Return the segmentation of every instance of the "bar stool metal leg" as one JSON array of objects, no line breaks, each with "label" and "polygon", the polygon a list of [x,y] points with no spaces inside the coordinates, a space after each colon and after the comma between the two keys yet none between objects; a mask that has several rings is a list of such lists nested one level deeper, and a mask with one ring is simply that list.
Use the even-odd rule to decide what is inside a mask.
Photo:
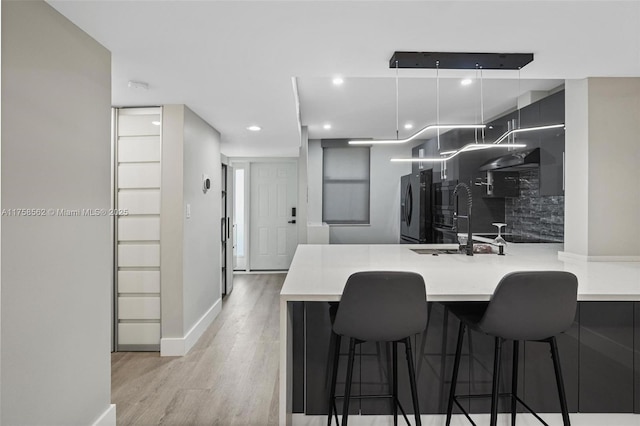
[{"label": "bar stool metal leg", "polygon": [[342,426],[347,426],[351,389],[353,372],[353,368],[355,356],[355,347],[356,343],[354,338],[350,338],[348,358],[347,373],[345,385],[345,392],[343,405],[343,409]]},{"label": "bar stool metal leg", "polygon": [[407,362],[408,362],[409,377],[415,418],[416,422],[416,426],[421,426],[420,412],[417,392],[417,388],[413,358],[412,350],[411,345],[411,338],[407,337],[404,341],[405,342]]},{"label": "bar stool metal leg", "polygon": [[394,422],[394,426],[397,426],[398,422],[398,380],[397,357],[397,342],[393,341],[392,344],[392,395]]},{"label": "bar stool metal leg", "polygon": [[513,358],[512,379],[511,402],[511,426],[516,426],[517,402],[518,375],[519,349],[519,341],[514,339],[513,344]]},{"label": "bar stool metal leg", "polygon": [[327,426],[331,426],[332,419],[332,415],[335,415],[336,425],[339,425],[337,414],[337,409],[335,401],[335,394],[337,378],[338,368],[339,356],[341,341],[341,336],[334,333],[332,333],[332,337],[334,341],[335,346],[333,355],[332,374],[330,386],[329,409]]},{"label": "bar stool metal leg", "polygon": [[463,340],[465,328],[465,324],[462,322],[460,322],[457,341],[453,370],[450,388],[448,404],[447,409],[446,421],[445,425],[448,426],[450,425],[454,401],[460,362],[462,349]]},{"label": "bar stool metal leg", "polygon": [[557,338],[553,337],[549,339],[549,341],[551,348],[551,353],[554,366],[554,370],[556,378],[556,382],[560,401],[563,423],[564,426],[570,426],[570,421],[569,417],[565,391],[563,381],[560,363],[556,339]]},{"label": "bar stool metal leg", "polygon": [[499,387],[500,373],[500,369],[502,346],[502,338],[498,337],[495,337],[494,365],[493,378],[492,390],[491,407],[491,411],[490,426],[496,426],[497,424],[498,401]]}]

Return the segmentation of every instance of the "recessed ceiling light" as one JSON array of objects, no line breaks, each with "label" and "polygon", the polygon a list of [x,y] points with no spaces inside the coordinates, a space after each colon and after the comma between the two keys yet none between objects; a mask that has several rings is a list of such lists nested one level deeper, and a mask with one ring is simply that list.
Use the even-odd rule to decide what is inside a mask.
[{"label": "recessed ceiling light", "polygon": [[252,125],[246,128],[251,131],[256,132],[261,130],[261,127],[260,127],[256,125]]},{"label": "recessed ceiling light", "polygon": [[344,79],[340,77],[334,77],[332,81],[334,85],[342,85],[344,83]]},{"label": "recessed ceiling light", "polygon": [[160,126],[161,124],[161,122],[159,121],[153,121],[151,122],[153,125]]},{"label": "recessed ceiling light", "polygon": [[327,123],[323,125],[323,128],[326,130],[332,129],[330,128],[332,127],[331,124]]},{"label": "recessed ceiling light", "polygon": [[404,128],[407,129],[411,129],[413,128],[413,124],[411,123],[406,123],[405,125],[404,123]]},{"label": "recessed ceiling light", "polygon": [[466,86],[471,84],[472,82],[472,80],[468,78],[461,80],[461,85]]}]

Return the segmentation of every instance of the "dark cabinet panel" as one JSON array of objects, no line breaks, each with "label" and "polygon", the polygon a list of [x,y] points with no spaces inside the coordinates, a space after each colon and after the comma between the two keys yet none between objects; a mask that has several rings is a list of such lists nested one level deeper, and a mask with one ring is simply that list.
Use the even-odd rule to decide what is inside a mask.
[{"label": "dark cabinet panel", "polygon": [[522,128],[526,128],[538,126],[540,123],[541,111],[540,106],[540,102],[536,102],[522,108],[517,112],[518,118],[517,122],[516,127]]},{"label": "dark cabinet panel", "polygon": [[[469,331],[466,342],[469,348],[470,356],[469,374],[470,394],[491,394],[492,388],[495,338],[475,331]],[[499,387],[499,392],[503,393],[511,391],[512,372],[513,345],[511,341],[504,341],[502,347]],[[491,403],[491,398],[472,398],[470,402],[470,408],[472,413],[490,413]],[[510,412],[510,402],[508,398],[500,398],[498,408],[499,412]],[[519,394],[522,395],[522,373],[519,372]],[[521,355],[520,360],[520,368],[524,368]]]},{"label": "dark cabinet panel", "polygon": [[[459,321],[440,303],[429,303],[427,326],[422,333],[416,336],[414,347],[416,352],[416,372],[420,411],[425,414],[437,414],[446,413],[447,404],[451,381]],[[458,383],[457,391],[462,394],[469,394],[469,376],[468,347],[465,346],[465,353],[462,358],[459,374],[461,378]],[[463,405],[468,411],[469,407],[468,401],[462,400]]]},{"label": "dark cabinet panel", "polygon": [[304,412],[304,374],[305,359],[304,358],[305,337],[304,322],[304,302],[288,302],[290,305],[290,311],[292,314],[292,342],[293,346],[292,357],[292,374],[293,378],[292,385],[292,413],[300,413]]},{"label": "dark cabinet panel", "polygon": [[[563,128],[539,131],[540,139],[540,196],[564,195],[564,163],[565,141],[565,132]],[[564,90],[541,100],[540,102],[540,125],[548,125],[564,123],[565,117]]]},{"label": "dark cabinet panel", "polygon": [[[392,344],[383,342],[366,342],[361,344],[360,354],[361,362],[360,383],[362,395],[389,395],[392,391],[391,383],[392,377]],[[397,347],[398,353],[398,389],[399,399],[406,413],[413,413],[413,409],[407,370],[405,344],[398,343]],[[362,415],[371,414],[387,415],[393,413],[393,407],[391,398],[363,398],[360,403]]]},{"label": "dark cabinet panel", "polygon": [[502,172],[498,170],[492,173],[493,179],[493,188],[492,197],[517,197],[519,194],[519,172]]},{"label": "dark cabinet panel", "polygon": [[634,305],[634,362],[635,369],[634,376],[634,386],[635,390],[634,395],[634,412],[640,415],[640,302],[635,302]]},{"label": "dark cabinet panel", "polygon": [[540,120],[538,124],[542,126],[556,124],[564,123],[565,117],[565,91],[563,90],[542,99],[538,102],[540,106]]},{"label": "dark cabinet panel", "polygon": [[[332,338],[329,310],[329,304],[325,302],[305,302],[305,332],[306,336],[305,365],[306,376],[304,397],[305,401],[305,413],[319,415],[328,414],[328,399],[330,382],[332,354],[335,343]],[[348,339],[342,339],[336,390],[336,395],[343,395],[346,373],[348,349]],[[352,395],[360,395],[360,358],[359,353],[361,345],[358,345],[354,367],[352,388]],[[349,411],[352,414],[357,414],[360,409],[360,401],[352,398]],[[342,400],[338,399],[337,403],[338,413],[342,413]]]},{"label": "dark cabinet panel", "polygon": [[[525,356],[524,381],[525,386],[524,395],[525,400],[536,412],[560,412],[560,407],[549,343],[543,342],[525,342],[524,347]],[[578,412],[579,364],[579,309],[576,315],[576,320],[571,328],[557,337],[558,350],[569,411]]]},{"label": "dark cabinet panel", "polygon": [[634,390],[634,364],[633,343],[634,302],[581,302],[580,307],[580,345],[579,412],[597,412],[606,413],[610,412],[627,413],[633,412],[634,408],[633,394]]}]

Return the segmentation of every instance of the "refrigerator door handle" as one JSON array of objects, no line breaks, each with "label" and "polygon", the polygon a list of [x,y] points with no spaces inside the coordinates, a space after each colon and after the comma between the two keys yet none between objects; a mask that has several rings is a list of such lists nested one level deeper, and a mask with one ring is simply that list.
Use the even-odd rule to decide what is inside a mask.
[{"label": "refrigerator door handle", "polygon": [[412,216],[413,204],[413,200],[412,187],[410,183],[408,183],[407,188],[407,194],[405,204],[405,208],[406,212],[405,213],[407,226],[411,224]]}]

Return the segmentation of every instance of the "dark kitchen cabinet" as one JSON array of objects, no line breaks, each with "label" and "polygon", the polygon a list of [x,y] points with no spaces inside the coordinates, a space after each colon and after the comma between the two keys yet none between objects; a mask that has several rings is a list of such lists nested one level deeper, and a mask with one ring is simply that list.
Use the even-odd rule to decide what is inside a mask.
[{"label": "dark kitchen cabinet", "polygon": [[[564,195],[564,163],[565,141],[565,133],[564,128],[558,128],[538,132],[540,138],[539,142],[540,150],[540,195],[545,196]],[[565,122],[565,91],[560,91],[538,102],[540,106],[540,118],[539,125],[543,126],[547,125],[560,124]]]},{"label": "dark kitchen cabinet", "polygon": [[634,326],[634,302],[582,302],[579,306],[580,311],[579,394],[579,411],[586,413],[632,413],[634,409]]},{"label": "dark kitchen cabinet", "polygon": [[[560,412],[560,407],[549,343],[544,342],[524,342],[524,399],[536,412]],[[556,337],[568,407],[570,412],[578,412],[579,393],[579,334],[580,330],[579,323],[579,308],[576,313],[576,319],[570,329]]]},{"label": "dark kitchen cabinet", "polygon": [[[540,122],[540,101],[539,101],[523,107],[519,112],[516,112],[519,120],[516,121],[516,128],[526,128],[538,126]],[[527,132],[517,134],[516,139],[519,140],[527,134]],[[529,135],[534,135],[535,133],[534,131],[533,133],[529,133]]]},{"label": "dark kitchen cabinet", "polygon": [[[307,414],[316,415],[326,415],[329,409],[328,400],[332,357],[335,341],[332,337],[329,309],[329,303],[323,302],[304,302],[305,355],[304,360],[304,385],[305,391],[300,393],[304,396],[305,403],[303,411]],[[336,395],[343,395],[345,382],[349,340],[342,338],[336,389]],[[357,345],[354,365],[352,387],[352,395],[360,395],[360,355],[361,345]],[[350,414],[357,414],[360,410],[360,399],[351,399],[349,410]],[[342,414],[342,400],[337,400],[338,413]]]},{"label": "dark kitchen cabinet", "polygon": [[640,414],[640,302],[635,302],[634,305],[634,364],[635,368],[634,377],[634,413]]},{"label": "dark kitchen cabinet", "polygon": [[297,413],[304,412],[304,369],[305,362],[304,357],[305,336],[304,323],[304,302],[288,302],[290,305],[290,311],[292,314],[292,330],[293,336],[292,340],[293,344],[292,353],[292,374],[293,378],[292,385],[292,412]]},{"label": "dark kitchen cabinet", "polygon": [[498,170],[492,173],[493,185],[493,191],[491,195],[482,195],[485,197],[518,197],[519,193],[519,172],[502,172]]},{"label": "dark kitchen cabinet", "polygon": [[[437,303],[429,303],[427,326],[423,332],[416,336],[414,347],[416,354],[416,379],[421,412],[425,414],[445,414],[449,395],[456,345],[456,339],[459,322],[448,310],[444,305]],[[468,358],[468,346],[464,345],[459,374],[461,378],[458,383],[457,390],[460,394],[469,394],[469,383],[468,378],[470,373]],[[468,412],[469,409],[469,399],[461,399],[460,402]]]},{"label": "dark kitchen cabinet", "polygon": [[[570,412],[597,413],[640,413],[640,302],[579,302],[575,321],[571,328],[557,337],[565,388]],[[334,340],[331,336],[331,325],[328,302],[304,302],[304,311],[300,311],[301,301],[294,311],[294,351],[293,370],[294,412],[321,415],[328,413],[328,391]],[[412,338],[420,408],[423,414],[443,414],[446,410],[459,322],[442,303],[429,303],[429,313],[425,331]],[[525,342],[520,345],[519,394],[535,410],[541,412],[559,412],[558,394],[548,344],[540,342]],[[465,333],[457,390],[458,394],[489,393],[491,386],[493,355],[493,338],[474,331]],[[383,343],[368,342],[357,346],[352,395],[389,393],[390,346]],[[352,414],[388,414],[392,412],[389,400],[352,399],[350,409]],[[402,406],[410,412],[412,408],[403,344],[399,344],[399,392]],[[512,342],[504,345],[500,391],[509,392],[511,380]],[[339,396],[343,394],[348,342],[343,338],[336,391]],[[460,399],[461,403],[473,413],[489,412],[489,401],[485,399]],[[507,400],[500,403],[500,412],[509,412]],[[338,412],[343,405],[338,401]]]}]

